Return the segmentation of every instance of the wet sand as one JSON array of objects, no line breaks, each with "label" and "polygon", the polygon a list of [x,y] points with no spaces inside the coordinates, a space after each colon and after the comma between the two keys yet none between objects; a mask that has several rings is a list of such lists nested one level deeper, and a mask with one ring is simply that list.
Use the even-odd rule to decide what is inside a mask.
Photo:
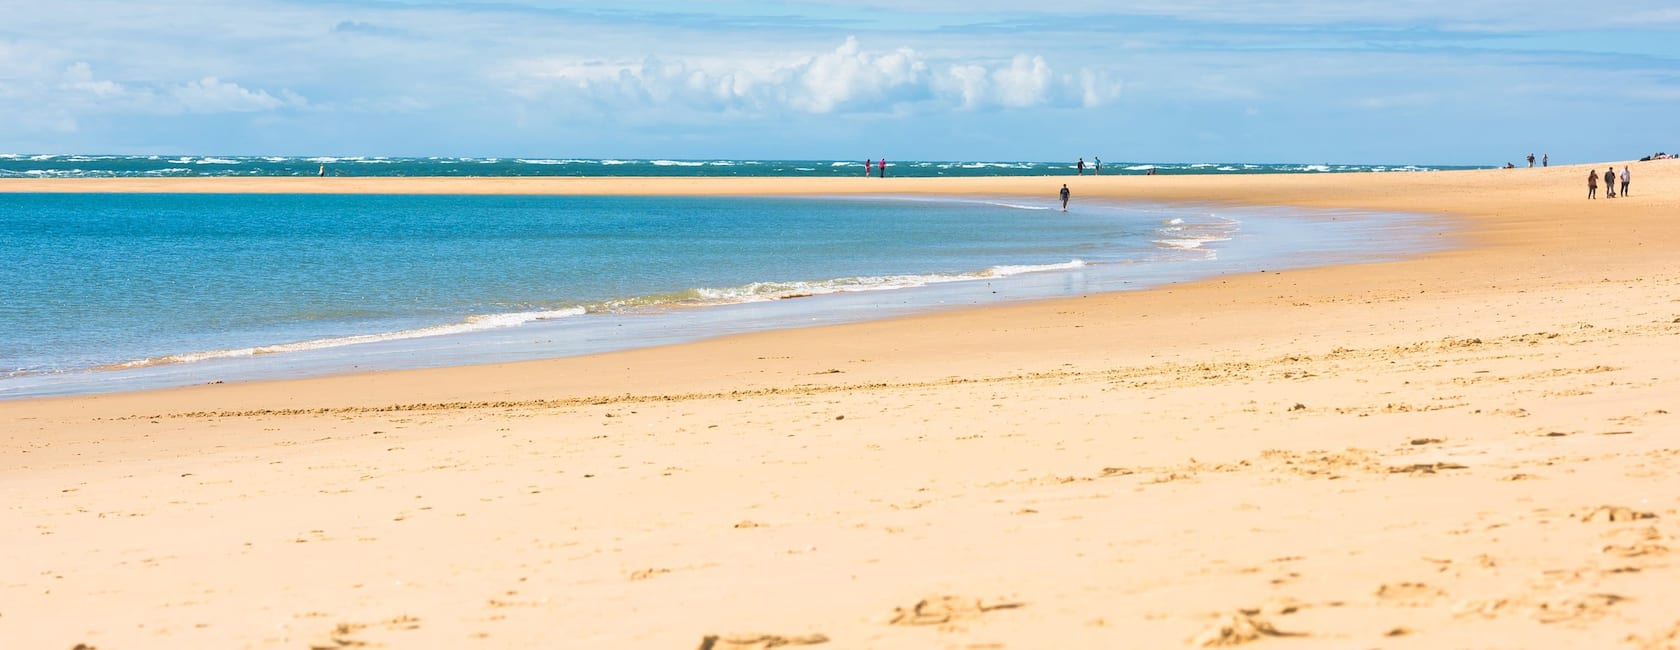
[{"label": "wet sand", "polygon": [[1230,276],[1150,290],[974,309],[840,326],[762,333],[580,358],[0,403],[0,548],[0,639],[7,647],[267,647],[931,648],[1186,647],[1258,642],[1268,647],[1673,647],[1679,643],[1680,419],[1680,161],[1634,162],[1633,197],[1585,201],[1584,167],[1400,174],[906,179],[221,179],[0,181],[1,191],[806,193],[1037,193],[1154,201],[1355,208],[1430,214],[1449,250],[1403,261]]}]

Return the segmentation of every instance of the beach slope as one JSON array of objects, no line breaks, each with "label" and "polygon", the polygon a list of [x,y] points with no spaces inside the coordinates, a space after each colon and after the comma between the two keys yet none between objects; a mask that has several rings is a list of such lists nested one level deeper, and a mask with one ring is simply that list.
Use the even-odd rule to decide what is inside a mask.
[{"label": "beach slope", "polygon": [[1227,276],[1151,290],[955,311],[850,325],[761,333],[590,357],[0,403],[0,647],[494,648],[908,648],[1199,647],[1257,642],[1266,647],[1675,648],[1680,639],[1680,265],[1680,160],[1634,163],[1633,197],[1585,201],[1585,167],[1401,174],[967,179],[229,179],[0,183],[0,191],[363,191],[699,193],[1037,193],[1154,201],[1355,208],[1426,213],[1447,250],[1404,261]]}]

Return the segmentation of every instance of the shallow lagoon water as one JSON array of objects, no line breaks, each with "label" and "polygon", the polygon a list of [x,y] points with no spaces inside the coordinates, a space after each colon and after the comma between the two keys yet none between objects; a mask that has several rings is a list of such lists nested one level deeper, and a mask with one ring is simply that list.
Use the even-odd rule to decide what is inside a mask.
[{"label": "shallow lagoon water", "polygon": [[857,321],[949,308],[1142,288],[1221,274],[1395,258],[1437,247],[1419,221],[1405,215],[1272,208],[1210,209],[1082,201],[1066,214],[1041,197],[862,198],[273,196],[193,195],[16,195],[4,216],[8,249],[19,251],[20,263],[0,273],[8,304],[0,316],[0,397],[63,394],[557,357],[690,341],[732,333]]}]

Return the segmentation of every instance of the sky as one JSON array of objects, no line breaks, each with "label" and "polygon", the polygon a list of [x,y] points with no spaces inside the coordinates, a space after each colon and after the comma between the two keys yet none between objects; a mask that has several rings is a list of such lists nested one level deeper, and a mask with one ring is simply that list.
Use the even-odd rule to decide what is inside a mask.
[{"label": "sky", "polygon": [[0,0],[0,153],[601,158],[1058,161],[1101,156],[1106,161],[1497,165],[1548,152],[1556,163],[1624,160],[1680,147],[1680,1],[1430,0],[913,0],[576,0]]}]

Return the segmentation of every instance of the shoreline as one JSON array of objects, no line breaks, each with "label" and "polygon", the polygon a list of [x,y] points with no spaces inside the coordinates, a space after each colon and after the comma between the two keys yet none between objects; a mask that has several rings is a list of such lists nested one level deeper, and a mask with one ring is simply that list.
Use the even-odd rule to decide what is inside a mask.
[{"label": "shoreline", "polygon": [[[1430,215],[1463,246],[1400,261],[1242,274],[1151,289],[966,309],[859,323],[736,335],[681,345],[564,359],[6,402],[0,416],[0,498],[19,505],[0,516],[0,540],[16,557],[0,600],[31,614],[0,617],[0,636],[27,645],[290,647],[347,640],[403,647],[509,646],[690,647],[715,634],[737,649],[820,635],[837,647],[1179,647],[1255,639],[1274,628],[1304,645],[1636,647],[1680,641],[1680,571],[1667,562],[1680,547],[1680,402],[1680,273],[1669,260],[1680,241],[1680,160],[1635,163],[1633,197],[1585,202],[1578,176],[1591,167],[1266,177],[1173,176],[705,181],[707,193],[971,193],[976,184],[1126,200],[1350,208]],[[471,185],[482,191],[696,191],[687,180]]]},{"label": "shoreline", "polygon": [[[889,290],[823,290],[821,286],[846,279],[810,279],[811,291],[787,297],[812,298],[795,303],[747,298],[628,314],[594,310],[590,303],[574,308],[580,313],[556,319],[533,312],[467,314],[460,320],[389,332],[359,331],[304,341],[257,341],[251,347],[189,350],[165,356],[111,363],[95,368],[26,374],[0,379],[0,400],[111,393],[216,383],[300,379],[359,372],[445,367],[583,356],[613,351],[687,343],[726,334],[860,322],[950,310],[1116,291],[1130,291],[1269,268],[1274,270],[1395,259],[1442,248],[1412,215],[1315,209],[1263,207],[1220,209],[1216,218],[1209,206],[1124,203],[1089,197],[1078,210],[1126,221],[1158,220],[1156,239],[1156,253],[1119,259],[1085,256],[1035,269],[1018,266],[971,267],[904,278],[923,283]],[[845,195],[849,198],[887,201],[947,202],[1018,207],[1031,203],[1031,197],[925,194],[918,198],[888,195]],[[473,320],[526,316],[517,327],[474,328]],[[1367,245],[1358,242],[1388,235],[1393,239]],[[1194,233],[1178,233],[1180,223],[1190,223]],[[424,332],[459,329],[442,335]]]}]

